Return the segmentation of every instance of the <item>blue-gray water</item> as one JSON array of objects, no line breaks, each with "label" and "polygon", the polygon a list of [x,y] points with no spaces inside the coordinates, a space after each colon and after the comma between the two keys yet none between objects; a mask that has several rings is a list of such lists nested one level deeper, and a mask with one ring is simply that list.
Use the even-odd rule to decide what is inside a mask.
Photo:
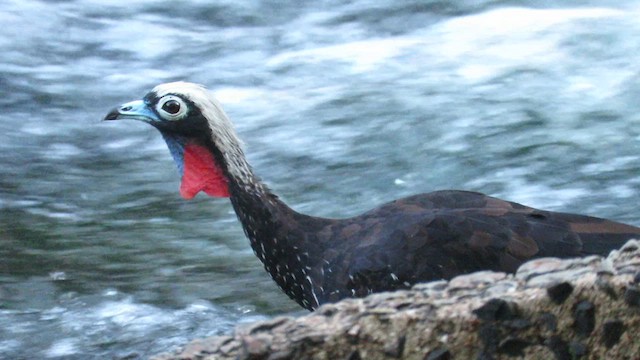
[{"label": "blue-gray water", "polygon": [[234,324],[281,314],[299,314],[299,308],[276,288],[251,251],[227,200],[199,196],[191,202],[179,198],[177,172],[161,138],[153,128],[137,122],[105,123],[98,121],[115,105],[138,98],[156,84],[176,79],[204,83],[217,94],[247,145],[247,153],[257,173],[295,209],[312,214],[337,217],[357,214],[385,201],[415,193],[448,188],[475,190],[545,209],[586,213],[640,225],[640,151],[639,105],[640,1],[564,1],[562,8],[549,1],[192,1],[7,1],[0,12],[0,226],[0,359],[49,359],[136,358],[168,350],[192,338],[228,332]]}]

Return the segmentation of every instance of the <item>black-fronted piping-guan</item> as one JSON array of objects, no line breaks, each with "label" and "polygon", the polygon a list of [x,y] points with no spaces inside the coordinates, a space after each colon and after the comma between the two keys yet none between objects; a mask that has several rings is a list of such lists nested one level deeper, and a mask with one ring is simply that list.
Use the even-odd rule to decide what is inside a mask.
[{"label": "black-fronted piping-guan", "polygon": [[283,291],[306,309],[312,310],[323,304],[349,297],[361,297],[371,293],[410,288],[414,283],[450,278],[462,274],[483,270],[513,272],[527,260],[540,257],[577,257],[592,254],[604,255],[631,238],[640,236],[640,228],[595,217],[539,210],[474,192],[448,190],[416,195],[390,202],[358,216],[342,219],[332,219],[309,216],[292,210],[266,187],[253,172],[245,157],[239,140],[230,121],[215,98],[202,86],[185,82],[176,82],[158,85],[142,99],[121,105],[106,115],[105,120],[132,119],[141,120],[155,126],[164,137],[181,175],[180,194],[186,198],[193,198],[200,190],[213,197],[229,197],[254,251],[268,272]]}]

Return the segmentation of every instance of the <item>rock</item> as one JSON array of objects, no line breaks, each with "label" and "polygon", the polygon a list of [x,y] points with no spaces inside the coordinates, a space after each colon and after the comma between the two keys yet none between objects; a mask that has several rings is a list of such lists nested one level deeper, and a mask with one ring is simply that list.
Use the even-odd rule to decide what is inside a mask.
[{"label": "rock", "polygon": [[589,336],[593,330],[595,326],[595,308],[594,304],[587,300],[584,300],[576,304],[573,316],[574,320],[573,325],[575,332],[579,335],[585,337]]},{"label": "rock", "polygon": [[640,330],[640,243],[633,240],[605,258],[591,256],[580,259],[537,259],[522,266],[515,275],[484,272],[457,277],[448,282],[441,281],[416,285],[412,290],[375,294],[362,299],[349,299],[320,307],[316,312],[297,318],[281,317],[237,328],[233,335],[195,340],[176,353],[158,355],[155,360],[224,359],[257,359],[274,360],[315,359],[515,359],[634,359],[640,352],[640,342],[635,339]]},{"label": "rock", "polygon": [[612,320],[607,320],[603,323],[602,340],[603,344],[608,348],[610,348],[617,344],[625,330],[624,328],[625,326],[623,321],[618,319],[610,319]]},{"label": "rock", "polygon": [[573,287],[570,283],[566,282],[562,282],[548,288],[547,287],[547,292],[552,301],[553,301],[557,304],[562,304],[569,296],[573,292]]},{"label": "rock", "polygon": [[445,348],[438,348],[429,353],[425,358],[425,360],[449,360],[451,359],[451,355],[449,351]]},{"label": "rock", "polygon": [[624,298],[625,302],[626,303],[630,306],[636,307],[640,307],[640,289],[637,285],[633,285],[626,289],[626,290],[624,294]]}]

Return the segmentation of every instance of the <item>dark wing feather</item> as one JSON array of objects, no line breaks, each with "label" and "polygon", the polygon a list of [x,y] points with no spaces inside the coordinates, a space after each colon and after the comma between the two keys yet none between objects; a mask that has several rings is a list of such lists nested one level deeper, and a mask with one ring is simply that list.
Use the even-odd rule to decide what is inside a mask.
[{"label": "dark wing feather", "polygon": [[516,203],[504,201],[478,193],[459,191],[442,191],[418,195],[395,201],[354,218],[343,221],[333,234],[342,238],[339,247],[331,250],[336,254],[332,260],[347,270],[341,272],[349,278],[329,278],[329,287],[346,283],[351,296],[362,296],[371,292],[392,290],[407,287],[415,283],[440,279],[449,279],[455,276],[481,270],[513,272],[525,261],[539,257],[574,257],[592,254],[606,255],[609,251],[620,246],[629,239],[640,236],[640,228],[593,217],[537,210]]}]

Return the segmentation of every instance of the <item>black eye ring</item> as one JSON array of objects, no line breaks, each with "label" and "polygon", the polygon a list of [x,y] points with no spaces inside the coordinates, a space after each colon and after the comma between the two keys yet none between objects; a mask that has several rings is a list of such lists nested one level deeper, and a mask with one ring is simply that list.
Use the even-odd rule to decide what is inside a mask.
[{"label": "black eye ring", "polygon": [[162,105],[162,110],[163,110],[169,114],[173,115],[177,114],[180,110],[181,109],[181,105],[177,100],[171,99],[167,101]]}]

